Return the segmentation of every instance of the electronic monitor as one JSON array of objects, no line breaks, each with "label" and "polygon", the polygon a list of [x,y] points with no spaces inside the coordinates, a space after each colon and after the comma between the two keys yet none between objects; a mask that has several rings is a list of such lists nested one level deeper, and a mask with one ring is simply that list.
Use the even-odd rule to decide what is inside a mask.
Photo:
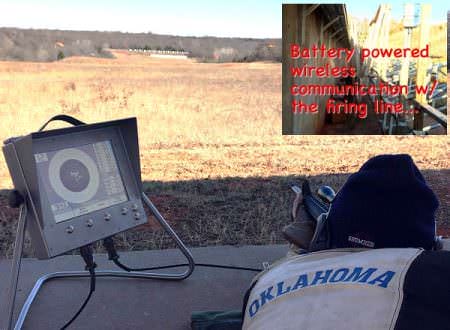
[{"label": "electronic monitor", "polygon": [[3,150],[15,187],[26,199],[28,212],[27,217],[27,228],[38,258],[49,258],[147,222],[141,199],[142,193],[136,118],[127,119],[89,125],[84,125],[35,133],[6,141]]},{"label": "electronic monitor", "polygon": [[125,202],[128,200],[115,155],[110,141],[106,140],[80,146],[34,154],[39,179],[48,200],[55,222],[60,222]]}]

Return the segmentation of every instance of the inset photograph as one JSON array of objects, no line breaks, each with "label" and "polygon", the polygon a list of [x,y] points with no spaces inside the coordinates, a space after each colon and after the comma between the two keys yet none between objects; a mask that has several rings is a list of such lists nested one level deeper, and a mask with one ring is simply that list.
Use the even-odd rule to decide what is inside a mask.
[{"label": "inset photograph", "polygon": [[432,4],[398,3],[374,5],[353,1],[346,4],[282,4],[282,28],[282,131],[283,135],[304,134],[341,135],[438,135],[447,134],[447,80],[446,21],[445,14]]}]

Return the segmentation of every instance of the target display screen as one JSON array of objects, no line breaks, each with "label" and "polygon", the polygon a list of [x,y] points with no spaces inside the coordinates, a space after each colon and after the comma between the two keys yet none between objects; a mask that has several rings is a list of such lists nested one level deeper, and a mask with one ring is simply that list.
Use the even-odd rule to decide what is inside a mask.
[{"label": "target display screen", "polygon": [[39,177],[47,196],[54,218],[57,223],[128,201],[128,198],[110,140],[94,143],[42,153],[36,153],[34,156]]}]

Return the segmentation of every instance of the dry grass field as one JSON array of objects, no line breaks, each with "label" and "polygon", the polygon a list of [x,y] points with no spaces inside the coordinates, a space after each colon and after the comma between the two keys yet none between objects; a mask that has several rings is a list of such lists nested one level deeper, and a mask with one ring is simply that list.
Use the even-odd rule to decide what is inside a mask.
[{"label": "dry grass field", "polygon": [[[341,136],[309,136],[281,137],[281,64],[267,63],[219,64],[199,63],[189,60],[164,60],[116,52],[117,59],[70,58],[54,63],[0,62],[0,139],[27,133],[38,129],[50,116],[61,113],[69,114],[89,123],[131,116],[138,118],[143,176],[146,188],[155,203],[189,245],[196,246],[218,244],[262,244],[282,242],[280,229],[289,222],[289,209],[292,197],[288,184],[308,177],[314,186],[325,183],[338,187],[371,156],[383,153],[410,153],[440,198],[441,205],[437,215],[441,231],[445,232],[450,212],[449,191],[449,141],[447,136],[411,137]],[[118,242],[123,249],[161,248],[172,246],[165,235],[151,223],[119,236]],[[3,196],[0,208],[0,254],[10,255],[16,210],[9,209]],[[2,157],[0,163],[0,188],[8,189],[12,186]]]}]

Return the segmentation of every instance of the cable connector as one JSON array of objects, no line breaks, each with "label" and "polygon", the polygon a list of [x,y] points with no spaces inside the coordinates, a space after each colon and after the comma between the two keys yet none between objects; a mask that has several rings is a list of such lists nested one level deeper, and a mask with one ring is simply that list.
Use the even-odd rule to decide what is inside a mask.
[{"label": "cable connector", "polygon": [[134,271],[140,269],[134,269],[120,263],[119,259],[120,257],[117,252],[115,248],[114,241],[112,237],[112,236],[108,237],[103,240],[103,245],[107,251],[109,260],[112,260],[114,264],[126,271],[129,272]]},{"label": "cable connector", "polygon": [[91,245],[86,245],[80,248],[80,253],[86,265],[85,268],[88,271],[92,273],[97,266],[95,262],[94,261],[93,254],[93,250]]},{"label": "cable connector", "polygon": [[108,254],[108,259],[111,260],[115,261],[119,259],[119,255],[117,253],[112,236],[108,237],[103,240],[103,245],[105,248]]}]

